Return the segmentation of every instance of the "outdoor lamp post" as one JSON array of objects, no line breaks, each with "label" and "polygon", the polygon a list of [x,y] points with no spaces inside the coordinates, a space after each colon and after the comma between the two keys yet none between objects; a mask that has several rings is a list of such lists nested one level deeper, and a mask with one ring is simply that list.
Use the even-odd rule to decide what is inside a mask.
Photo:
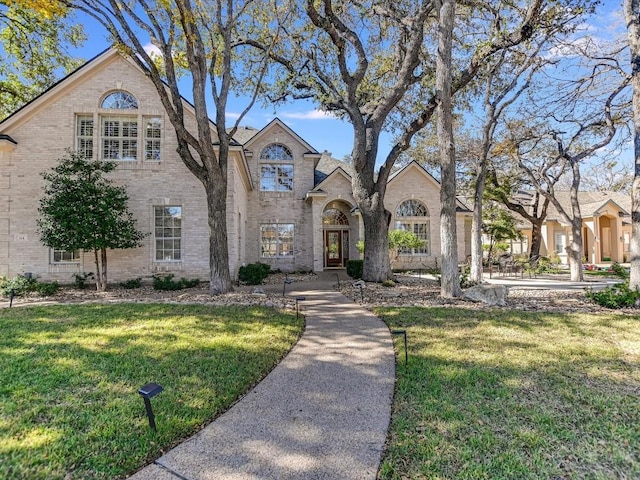
[{"label": "outdoor lamp post", "polygon": [[138,392],[142,397],[144,401],[145,407],[149,422],[149,425],[152,430],[156,431],[155,419],[153,413],[151,404],[150,399],[163,391],[163,387],[155,383],[148,383],[139,389]]}]

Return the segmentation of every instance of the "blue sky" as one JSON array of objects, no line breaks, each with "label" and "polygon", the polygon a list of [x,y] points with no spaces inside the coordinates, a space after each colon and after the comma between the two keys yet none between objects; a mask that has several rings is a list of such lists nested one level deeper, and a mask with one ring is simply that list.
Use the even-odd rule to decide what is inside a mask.
[{"label": "blue sky", "polygon": [[[267,108],[256,105],[243,120],[242,125],[262,128],[276,116],[287,124],[311,145],[319,151],[328,150],[336,158],[341,159],[346,155],[351,153],[353,133],[351,125],[328,115],[321,111],[310,101],[299,101]],[[585,25],[585,31],[594,37],[609,38],[625,26],[622,20],[622,0],[605,0],[603,5],[599,7],[598,14]],[[85,21],[85,30],[89,37],[85,45],[74,53],[88,60],[110,46],[107,37],[102,27],[91,19],[77,16]],[[235,114],[243,110],[246,102],[233,100],[229,102],[228,120],[230,125],[235,119]],[[380,143],[379,162],[385,157],[391,147],[389,135],[382,135]],[[629,149],[621,152],[621,156],[628,161],[632,158],[630,144]],[[183,93],[188,98],[189,91],[185,89]]]}]

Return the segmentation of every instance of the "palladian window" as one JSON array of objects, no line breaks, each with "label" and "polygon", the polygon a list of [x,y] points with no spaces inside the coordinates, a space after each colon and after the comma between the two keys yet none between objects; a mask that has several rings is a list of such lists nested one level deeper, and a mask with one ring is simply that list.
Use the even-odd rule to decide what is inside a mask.
[{"label": "palladian window", "polygon": [[424,242],[423,247],[414,249],[406,248],[401,248],[399,254],[416,255],[424,255],[430,253],[430,232],[429,213],[425,205],[418,200],[410,199],[399,204],[396,210],[396,229],[413,232],[416,236]]}]

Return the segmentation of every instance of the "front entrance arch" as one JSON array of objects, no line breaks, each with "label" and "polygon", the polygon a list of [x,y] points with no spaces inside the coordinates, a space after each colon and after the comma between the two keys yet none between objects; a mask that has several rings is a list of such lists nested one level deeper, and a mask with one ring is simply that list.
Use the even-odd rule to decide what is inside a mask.
[{"label": "front entrance arch", "polygon": [[350,244],[349,239],[349,221],[347,216],[338,202],[331,202],[324,210],[322,215],[324,252],[324,268],[344,268],[349,257]]}]

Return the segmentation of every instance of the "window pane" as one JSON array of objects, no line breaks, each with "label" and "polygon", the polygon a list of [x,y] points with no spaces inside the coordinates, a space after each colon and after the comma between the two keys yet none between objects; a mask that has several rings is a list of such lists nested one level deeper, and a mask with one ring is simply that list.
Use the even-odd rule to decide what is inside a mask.
[{"label": "window pane", "polygon": [[260,159],[265,160],[275,160],[279,161],[284,160],[294,160],[290,150],[285,146],[281,144],[273,144],[264,148],[261,152]]},{"label": "window pane", "polygon": [[104,99],[101,105],[101,108],[110,109],[137,109],[138,105],[137,100],[130,93],[122,91],[118,91],[110,94]]},{"label": "window pane", "polygon": [[272,165],[262,165],[261,168],[260,189],[264,191],[276,191],[276,167]]},{"label": "window pane", "polygon": [[154,207],[155,230],[154,231],[156,239],[155,244],[155,261],[181,261],[181,228],[179,228],[181,220],[181,207],[175,206],[167,207]]}]

